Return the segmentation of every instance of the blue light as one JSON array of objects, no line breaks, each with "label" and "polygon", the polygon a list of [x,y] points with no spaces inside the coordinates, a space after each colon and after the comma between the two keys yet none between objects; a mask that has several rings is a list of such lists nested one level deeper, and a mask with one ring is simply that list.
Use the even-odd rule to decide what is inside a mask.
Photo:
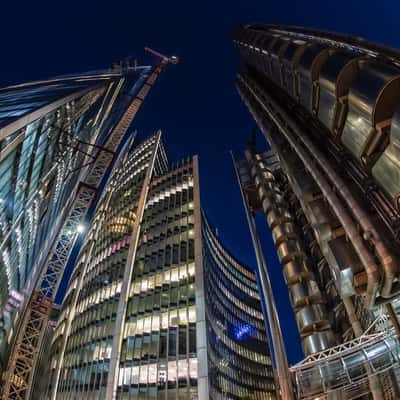
[{"label": "blue light", "polygon": [[242,340],[246,338],[246,336],[250,336],[254,331],[256,329],[252,326],[247,324],[244,324],[240,326],[234,328],[234,335],[237,340]]}]

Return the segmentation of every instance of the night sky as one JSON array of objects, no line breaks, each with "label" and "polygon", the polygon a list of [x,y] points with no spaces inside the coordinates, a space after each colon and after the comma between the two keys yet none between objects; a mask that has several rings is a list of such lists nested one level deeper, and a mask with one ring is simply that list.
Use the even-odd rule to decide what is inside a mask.
[{"label": "night sky", "polygon": [[[112,61],[131,55],[146,63],[154,62],[154,58],[143,53],[143,46],[150,46],[166,54],[175,54],[181,58],[180,64],[168,68],[151,93],[134,123],[143,138],[158,128],[162,128],[169,157],[174,160],[195,154],[199,154],[202,203],[212,224],[217,226],[222,241],[237,258],[251,266],[255,263],[241,201],[228,151],[232,148],[239,156],[255,124],[241,102],[234,88],[234,80],[237,69],[236,53],[232,45],[231,34],[242,23],[256,22],[299,25],[353,34],[394,47],[400,47],[398,28],[400,2],[392,0],[283,1],[252,0],[234,1],[132,1],[19,1],[3,1],[0,26],[1,48],[1,65],[0,86],[68,73],[79,72],[110,66]],[[302,357],[292,313],[288,303],[286,290],[270,239],[265,238],[265,252],[271,270],[290,362],[294,363]]]}]

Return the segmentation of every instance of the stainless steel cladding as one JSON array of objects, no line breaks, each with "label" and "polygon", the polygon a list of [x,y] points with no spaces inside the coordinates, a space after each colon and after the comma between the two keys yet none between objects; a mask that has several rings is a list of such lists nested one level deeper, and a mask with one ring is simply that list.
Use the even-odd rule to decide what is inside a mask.
[{"label": "stainless steel cladding", "polygon": [[375,63],[366,65],[362,68],[351,86],[349,94],[349,108],[341,140],[343,144],[354,157],[361,163],[369,167],[373,160],[373,156],[381,145],[384,134],[384,127],[390,125],[389,119],[393,116],[396,106],[400,104],[400,69],[385,65]]},{"label": "stainless steel cladding", "polygon": [[338,134],[343,126],[347,103],[347,98],[351,84],[359,70],[359,65],[366,59],[359,57],[355,57],[354,53],[346,52],[336,52],[327,59],[321,70],[319,78],[319,104],[316,104],[318,118],[334,135]]},{"label": "stainless steel cladding", "polygon": [[339,146],[352,157],[360,170],[375,180],[387,200],[399,211],[398,196],[400,189],[400,173],[398,169],[400,162],[400,154],[397,149],[397,123],[393,120],[395,111],[400,109],[400,54],[396,64],[391,56],[386,58],[374,51],[330,39],[335,35],[319,36],[314,33],[306,34],[296,29],[291,30],[264,27],[253,25],[241,30],[237,33],[235,40],[247,63],[255,68],[272,82],[283,89],[293,100],[301,105],[327,128]]},{"label": "stainless steel cladding", "polygon": [[259,199],[267,219],[283,270],[287,284],[289,288],[292,305],[295,312],[297,324],[302,338],[303,349],[306,354],[311,354],[332,346],[335,342],[334,336],[329,323],[320,290],[313,274],[308,264],[308,258],[303,249],[294,227],[294,221],[285,199],[282,195],[280,187],[276,180],[274,175],[260,155],[254,153],[249,147],[246,151],[246,156],[249,166],[250,174],[256,186]]},{"label": "stainless steel cladding", "polygon": [[302,105],[307,108],[308,111],[312,112],[318,102],[316,86],[321,67],[328,57],[331,51],[324,46],[314,45],[308,47],[304,52],[299,63],[299,100]]},{"label": "stainless steel cladding", "polygon": [[286,50],[289,44],[289,40],[286,38],[277,38],[273,44],[270,51],[271,71],[271,78],[279,85],[283,86],[283,76],[282,55]]},{"label": "stainless steel cladding", "polygon": [[399,110],[393,115],[391,126],[389,144],[380,156],[375,164],[372,168],[372,174],[374,177],[381,185],[387,194],[393,201],[398,210],[400,207],[400,200],[399,202],[400,194],[400,112]]},{"label": "stainless steel cladding", "polygon": [[286,48],[282,57],[283,69],[283,85],[286,89],[290,95],[297,99],[298,96],[298,67],[300,59],[307,47],[307,42],[299,40],[295,40],[290,42]]}]

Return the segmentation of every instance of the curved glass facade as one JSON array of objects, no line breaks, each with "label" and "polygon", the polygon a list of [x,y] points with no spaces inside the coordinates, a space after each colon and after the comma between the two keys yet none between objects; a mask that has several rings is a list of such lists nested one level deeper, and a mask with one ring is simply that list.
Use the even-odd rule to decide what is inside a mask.
[{"label": "curved glass facade", "polygon": [[[238,398],[272,399],[274,390],[273,376],[255,275],[234,261],[218,242],[201,213],[198,178],[197,158],[189,159],[172,168],[167,167],[166,156],[158,134],[130,150],[113,175],[96,212],[93,225],[72,277],[53,343],[53,357],[50,393],[60,400],[113,398],[126,400],[153,399],[173,400]],[[223,325],[225,331],[218,332]]]},{"label": "curved glass facade", "polygon": [[205,286],[208,351],[208,363],[210,382],[210,399],[216,399],[275,399],[275,385],[264,322],[255,274],[246,267],[238,263],[222,246],[204,217],[203,224],[203,235]]}]

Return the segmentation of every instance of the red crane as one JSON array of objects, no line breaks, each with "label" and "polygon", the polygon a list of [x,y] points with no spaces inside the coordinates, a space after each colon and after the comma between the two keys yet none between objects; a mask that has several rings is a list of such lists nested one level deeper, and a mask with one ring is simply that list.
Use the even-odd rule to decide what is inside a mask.
[{"label": "red crane", "polygon": [[162,59],[162,61],[168,62],[169,63],[176,64],[179,62],[179,58],[175,56],[169,56],[171,57],[166,56],[163,54],[148,47],[144,47],[146,48],[144,50]]}]

